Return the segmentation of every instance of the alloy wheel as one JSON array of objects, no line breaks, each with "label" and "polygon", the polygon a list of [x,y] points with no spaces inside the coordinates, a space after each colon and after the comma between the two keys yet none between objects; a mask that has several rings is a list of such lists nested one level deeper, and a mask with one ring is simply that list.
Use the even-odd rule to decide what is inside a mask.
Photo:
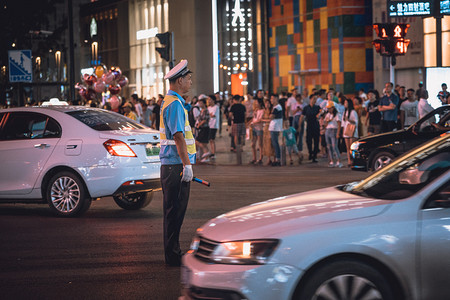
[{"label": "alloy wheel", "polygon": [[64,213],[68,213],[75,209],[80,201],[81,197],[81,193],[80,188],[76,181],[72,178],[68,177],[59,177],[52,184],[50,193],[51,201],[55,209],[59,211]]},{"label": "alloy wheel", "polygon": [[346,299],[353,300],[375,300],[382,299],[382,296],[380,292],[374,284],[365,278],[351,274],[346,275],[340,275],[332,278],[320,285],[314,295],[313,300],[325,300],[323,299],[332,300]]}]

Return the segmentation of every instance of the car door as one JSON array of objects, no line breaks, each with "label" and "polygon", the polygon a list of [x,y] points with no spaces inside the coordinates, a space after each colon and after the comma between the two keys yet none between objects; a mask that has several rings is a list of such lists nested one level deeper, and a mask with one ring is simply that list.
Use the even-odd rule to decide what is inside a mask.
[{"label": "car door", "polygon": [[422,294],[420,299],[448,299],[450,292],[450,197],[450,179],[428,199],[420,214],[422,219],[419,228],[421,232],[419,265],[420,270],[419,273],[421,284],[421,290]]},{"label": "car door", "polygon": [[40,113],[30,112],[11,112],[5,116],[0,133],[0,194],[3,198],[6,195],[25,195],[31,192],[39,175],[42,171],[46,163],[60,139],[61,133],[61,127],[54,119]]}]

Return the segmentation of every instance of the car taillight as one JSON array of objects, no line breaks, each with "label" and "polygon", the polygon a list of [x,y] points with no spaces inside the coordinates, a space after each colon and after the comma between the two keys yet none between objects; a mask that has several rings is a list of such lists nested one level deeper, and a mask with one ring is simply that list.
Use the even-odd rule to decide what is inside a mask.
[{"label": "car taillight", "polygon": [[114,156],[129,157],[136,157],[136,155],[130,147],[125,143],[121,141],[111,139],[103,143],[104,146],[109,153]]}]

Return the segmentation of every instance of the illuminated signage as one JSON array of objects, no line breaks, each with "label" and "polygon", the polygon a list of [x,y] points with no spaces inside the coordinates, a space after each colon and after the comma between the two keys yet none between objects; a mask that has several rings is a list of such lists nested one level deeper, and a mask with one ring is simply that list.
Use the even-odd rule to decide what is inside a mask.
[{"label": "illuminated signage", "polygon": [[90,25],[90,34],[91,38],[94,36],[96,36],[98,32],[97,27],[97,23],[94,17],[93,19],[92,17]]},{"label": "illuminated signage", "polygon": [[240,23],[244,25],[245,19],[240,6],[240,0],[236,0],[235,3],[233,10],[233,14],[232,25],[235,26],[237,25],[237,19],[239,18]]},{"label": "illuminated signage", "polygon": [[[422,16],[433,16],[433,1],[429,0],[429,1],[387,1],[388,7],[388,11],[389,17]],[[449,2],[447,1],[440,1],[443,2]]]},{"label": "illuminated signage", "polygon": [[156,36],[159,32],[158,28],[157,27],[149,29],[143,30],[141,30],[136,32],[136,36],[137,40],[147,39],[148,38],[152,38]]},{"label": "illuminated signage", "polygon": [[440,13],[443,14],[450,14],[450,1],[448,0],[444,1],[440,1]]}]

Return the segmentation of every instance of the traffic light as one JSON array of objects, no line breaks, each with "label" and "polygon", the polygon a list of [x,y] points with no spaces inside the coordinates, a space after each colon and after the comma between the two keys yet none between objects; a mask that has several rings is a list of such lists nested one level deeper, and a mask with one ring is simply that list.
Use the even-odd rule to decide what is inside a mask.
[{"label": "traffic light", "polygon": [[410,40],[400,39],[377,39],[373,41],[373,44],[376,50],[376,52],[380,53],[380,55],[385,56],[389,56],[396,55],[394,56],[402,55],[406,54],[408,46],[410,42]]},{"label": "traffic light", "polygon": [[161,58],[169,62],[170,62],[171,58],[170,59],[171,49],[171,32],[166,32],[164,33],[160,33],[156,34],[156,36],[160,42],[160,44],[164,47],[155,47],[156,51],[160,54]]},{"label": "traffic light", "polygon": [[411,24],[387,23],[375,23],[373,27],[379,39],[374,40],[373,43],[377,52],[384,56],[395,56],[402,55],[406,54],[407,50],[410,40],[406,39],[405,38],[407,31]]},{"label": "traffic light", "polygon": [[373,27],[378,37],[383,39],[384,38],[404,38],[406,35],[407,31],[410,26],[410,24],[406,24],[402,23],[403,24],[395,23],[374,23]]}]

